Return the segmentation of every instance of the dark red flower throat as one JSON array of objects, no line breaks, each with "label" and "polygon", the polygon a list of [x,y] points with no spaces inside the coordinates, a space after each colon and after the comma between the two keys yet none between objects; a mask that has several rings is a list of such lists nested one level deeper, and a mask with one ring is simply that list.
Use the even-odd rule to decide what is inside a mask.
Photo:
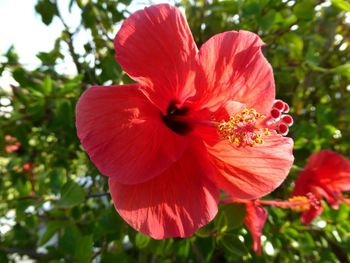
[{"label": "dark red flower throat", "polygon": [[178,119],[181,119],[181,117],[185,117],[188,113],[189,112],[189,108],[185,107],[178,108],[176,101],[172,100],[167,108],[167,113],[166,115],[162,115],[162,119],[166,126],[176,133],[180,135],[185,135],[189,133],[192,129],[192,127],[189,123]]}]

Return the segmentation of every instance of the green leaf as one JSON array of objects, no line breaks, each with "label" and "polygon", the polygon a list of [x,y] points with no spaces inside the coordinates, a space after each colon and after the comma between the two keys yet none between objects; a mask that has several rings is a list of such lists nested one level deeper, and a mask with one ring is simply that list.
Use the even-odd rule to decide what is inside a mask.
[{"label": "green leaf", "polygon": [[93,239],[92,235],[87,235],[81,237],[76,247],[75,254],[75,258],[77,263],[86,263],[91,262],[92,252],[93,243]]},{"label": "green leaf", "polygon": [[246,16],[256,15],[261,11],[261,7],[257,2],[253,1],[246,1],[244,2],[243,11],[243,15]]},{"label": "green leaf", "polygon": [[214,253],[215,249],[216,243],[214,239],[210,237],[211,238],[197,238],[195,241],[195,245],[201,252],[206,261],[207,262],[211,262],[210,260]]},{"label": "green leaf", "polygon": [[218,216],[215,222],[216,227],[221,233],[229,231],[238,227],[241,226],[245,217],[245,205],[243,204],[231,203],[222,206]]},{"label": "green leaf", "polygon": [[343,0],[331,0],[332,4],[338,8],[344,11],[349,12],[350,12],[350,2]]},{"label": "green leaf", "polygon": [[72,223],[68,223],[63,229],[63,233],[59,240],[59,247],[60,249],[63,253],[72,254],[76,252],[81,236],[80,232],[76,225]]},{"label": "green leaf", "polygon": [[45,113],[45,103],[43,99],[41,98],[42,99],[37,98],[37,101],[32,103],[32,104],[28,106],[27,111],[32,117],[33,120],[41,120]]},{"label": "green leaf", "polygon": [[151,240],[150,237],[144,235],[140,233],[137,233],[135,239],[135,243],[136,247],[138,247],[140,249],[146,248],[150,241]]},{"label": "green leaf", "polygon": [[114,208],[111,207],[105,210],[100,210],[100,216],[96,218],[96,222],[97,226],[96,227],[96,231],[98,235],[109,235],[115,237],[119,236],[123,222],[122,223],[121,219],[117,213],[116,213]]},{"label": "green leaf", "polygon": [[49,185],[53,192],[54,193],[59,193],[64,184],[67,180],[66,179],[66,170],[62,167],[56,167],[52,169],[47,175],[48,176],[51,178],[50,183]]},{"label": "green leaf", "polygon": [[52,22],[54,15],[57,15],[58,13],[57,7],[55,3],[54,3],[49,0],[41,0],[36,4],[35,9],[41,16],[42,17],[42,21],[47,25],[48,25]]},{"label": "green leaf", "polygon": [[54,119],[55,124],[56,124],[62,127],[67,128],[72,127],[74,124],[73,115],[74,117],[74,111],[70,101],[66,99],[58,99],[60,100],[56,100],[55,117],[55,121]]},{"label": "green leaf", "polygon": [[276,12],[275,10],[270,10],[266,15],[262,17],[258,17],[258,19],[257,20],[260,27],[263,31],[267,31],[268,30],[273,26],[275,22]]},{"label": "green leaf", "polygon": [[229,231],[231,229],[239,228],[237,227],[241,226],[244,220],[246,212],[246,209],[244,204],[232,203],[224,206],[223,206],[222,210],[226,217]]},{"label": "green leaf", "polygon": [[220,239],[220,243],[222,244],[224,248],[228,253],[232,253],[240,257],[243,257],[246,253],[247,255],[247,250],[243,243],[240,241],[237,235],[227,234]]},{"label": "green leaf", "polygon": [[314,12],[315,1],[313,0],[301,0],[303,1],[298,1],[296,5],[295,3],[294,10],[294,12],[296,16],[300,19],[307,20],[311,20],[313,19],[315,10]]},{"label": "green leaf", "polygon": [[63,208],[70,208],[79,204],[83,202],[85,196],[83,188],[79,185],[73,181],[68,181],[63,187],[61,193],[61,199],[57,202],[56,206]]},{"label": "green leaf", "polygon": [[309,143],[308,139],[304,137],[298,137],[296,140],[295,138],[294,149],[301,149],[306,145]]},{"label": "green leaf", "polygon": [[44,233],[40,239],[38,245],[41,246],[47,243],[56,232],[62,227],[63,223],[64,222],[58,221],[51,221],[53,222],[49,222],[46,226],[45,232]]},{"label": "green leaf", "polygon": [[283,40],[285,45],[288,45],[290,52],[290,54],[291,58],[296,59],[301,57],[303,53],[304,43],[302,38],[297,34],[293,32],[289,32],[283,36]]},{"label": "green leaf", "polygon": [[177,249],[177,255],[180,257],[184,258],[184,259],[188,257],[190,249],[190,240],[188,239],[183,240],[182,242],[178,242],[178,243],[177,246],[178,244],[176,251]]}]

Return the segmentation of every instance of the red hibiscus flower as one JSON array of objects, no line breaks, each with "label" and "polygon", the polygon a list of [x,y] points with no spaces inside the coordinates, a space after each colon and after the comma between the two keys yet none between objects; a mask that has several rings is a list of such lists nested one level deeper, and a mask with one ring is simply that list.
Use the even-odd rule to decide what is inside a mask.
[{"label": "red hibiscus flower", "polygon": [[264,208],[253,201],[251,201],[246,203],[246,215],[244,221],[244,223],[247,227],[250,232],[253,239],[253,250],[259,255],[261,255],[261,239],[262,231],[267,219],[268,214]]},{"label": "red hibiscus flower", "polygon": [[[314,197],[320,201],[323,197],[333,208],[337,208],[339,204],[343,199],[342,192],[350,190],[350,161],[343,156],[335,152],[328,150],[323,150],[319,152],[311,155],[303,171],[299,173],[292,194],[294,196],[304,196],[311,192]],[[311,206],[311,208],[302,214],[301,219],[303,223],[308,224],[316,217],[321,214],[323,210],[322,206]]]},{"label": "red hibiscus flower", "polygon": [[100,86],[88,89],[79,100],[76,111],[76,123],[78,136],[84,148],[101,173],[109,177],[109,187],[116,210],[135,229],[156,239],[171,237],[184,237],[192,235],[197,229],[211,221],[216,214],[220,188],[234,197],[248,199],[260,197],[272,191],[285,179],[293,161],[292,149],[293,141],[281,135],[287,132],[292,120],[290,116],[280,114],[288,111],[286,104],[275,100],[274,78],[271,67],[260,50],[263,43],[257,35],[244,31],[222,33],[211,38],[198,51],[186,21],[177,8],[163,4],[140,10],[130,16],[123,24],[115,39],[116,58],[123,69],[137,84],[104,87]]}]

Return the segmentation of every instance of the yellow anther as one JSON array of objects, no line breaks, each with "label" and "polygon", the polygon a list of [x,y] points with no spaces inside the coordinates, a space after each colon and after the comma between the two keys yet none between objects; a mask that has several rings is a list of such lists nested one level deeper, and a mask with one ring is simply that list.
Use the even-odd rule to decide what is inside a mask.
[{"label": "yellow anther", "polygon": [[222,139],[226,139],[229,143],[234,144],[239,147],[252,146],[257,144],[261,145],[265,142],[261,137],[270,135],[270,131],[266,128],[257,127],[258,122],[265,118],[265,116],[260,114],[254,109],[245,109],[241,112],[231,116],[228,121],[221,121],[217,127],[219,134]]},{"label": "yellow anther", "polygon": [[264,135],[267,136],[271,135],[271,133],[268,128],[265,128],[264,131]]},{"label": "yellow anther", "polygon": [[291,204],[290,208],[295,211],[300,212],[309,210],[311,206],[309,199],[305,196],[295,196],[293,197],[288,199],[288,200]]}]

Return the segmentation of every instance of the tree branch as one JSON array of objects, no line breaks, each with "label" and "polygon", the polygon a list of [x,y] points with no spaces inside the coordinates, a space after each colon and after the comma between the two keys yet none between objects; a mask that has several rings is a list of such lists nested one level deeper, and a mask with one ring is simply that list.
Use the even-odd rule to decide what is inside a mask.
[{"label": "tree branch", "polygon": [[64,33],[65,32],[67,34],[68,38],[65,42],[67,43],[70,54],[76,67],[78,74],[80,74],[82,73],[82,69],[81,65],[78,60],[79,58],[78,54],[75,52],[73,43],[73,39],[74,33],[71,33],[69,28],[67,24],[65,22],[61,14],[59,9],[57,7],[57,15],[60,20],[62,23],[65,29]]},{"label": "tree branch", "polygon": [[85,196],[86,199],[91,198],[97,198],[105,196],[109,196],[110,194],[107,192],[102,192],[100,193],[95,193],[89,194]]}]

